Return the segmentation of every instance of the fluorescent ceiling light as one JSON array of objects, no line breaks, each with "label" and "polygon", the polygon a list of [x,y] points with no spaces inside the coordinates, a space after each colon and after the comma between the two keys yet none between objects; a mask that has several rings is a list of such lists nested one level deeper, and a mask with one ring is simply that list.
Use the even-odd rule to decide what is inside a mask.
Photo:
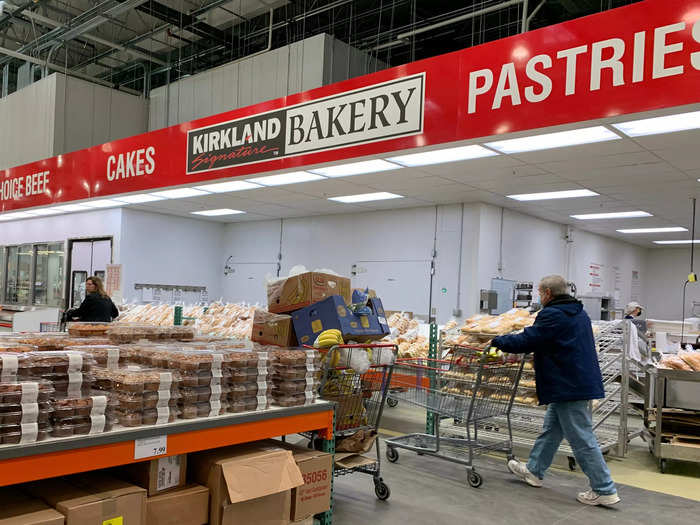
[{"label": "fluorescent ceiling light", "polygon": [[8,213],[0,215],[0,221],[5,221],[23,219],[35,217],[32,213],[26,212],[11,212],[13,213]]},{"label": "fluorescent ceiling light", "polygon": [[102,199],[100,200],[91,201],[80,203],[83,205],[92,208],[106,208],[110,207],[123,206],[124,203],[116,200],[106,199]]},{"label": "fluorescent ceiling light", "polygon": [[629,211],[627,212],[597,213],[578,215],[571,215],[571,217],[576,219],[583,220],[612,219],[634,218],[645,217],[651,217],[652,214],[642,211]]},{"label": "fluorescent ceiling light", "polygon": [[164,197],[159,197],[155,195],[149,194],[136,194],[134,195],[129,195],[125,196],[115,197],[114,200],[125,203],[130,204],[138,204],[164,200]]},{"label": "fluorescent ceiling light", "polygon": [[602,126],[595,126],[587,128],[538,135],[486,143],[485,145],[506,154],[511,154],[578,145],[621,139],[621,137],[612,131]]},{"label": "fluorescent ceiling light", "polygon": [[57,210],[54,208],[44,208],[40,209],[36,209],[30,211],[31,214],[38,216],[53,215],[62,213],[61,211]]},{"label": "fluorescent ceiling light", "polygon": [[358,175],[397,169],[404,167],[399,165],[391,163],[381,159],[374,159],[376,160],[363,161],[327,167],[310,170],[309,171],[316,174],[331,177],[341,177]]},{"label": "fluorescent ceiling light", "polygon": [[300,171],[298,172],[294,172],[277,175],[268,176],[250,179],[247,181],[265,186],[274,186],[307,182],[326,179],[323,176],[305,171]]},{"label": "fluorescent ceiling light", "polygon": [[686,244],[696,244],[700,243],[700,240],[695,239],[697,240],[670,240],[658,241],[654,241],[655,244],[659,244],[663,245],[667,244],[671,245]]},{"label": "fluorescent ceiling light", "polygon": [[386,192],[378,192],[376,193],[372,193],[353,195],[334,197],[328,199],[330,200],[345,203],[354,203],[374,201],[391,199],[404,198],[403,196]]},{"label": "fluorescent ceiling light", "polygon": [[228,215],[241,214],[245,213],[244,211],[229,209],[226,208],[222,209],[217,209],[207,210],[192,212],[190,213],[205,216],[219,216]]},{"label": "fluorescent ceiling light", "polygon": [[700,128],[700,111],[692,112],[638,120],[612,124],[612,126],[629,136],[634,137],[674,132]]},{"label": "fluorescent ceiling light", "polygon": [[200,190],[204,190],[206,192],[219,193],[223,193],[239,191],[260,188],[259,185],[244,181],[230,181],[228,182],[218,183],[195,187]]},{"label": "fluorescent ceiling light", "polygon": [[478,145],[467,146],[443,149],[388,158],[387,160],[407,167],[411,167],[452,162],[492,156],[498,155],[498,153]]},{"label": "fluorescent ceiling light", "polygon": [[59,212],[70,212],[85,211],[91,209],[86,206],[82,204],[69,204],[55,207],[50,209],[56,210]]},{"label": "fluorescent ceiling light", "polygon": [[202,191],[198,189],[190,188],[181,188],[177,189],[169,190],[151,193],[153,195],[167,199],[176,199],[192,197],[201,196],[209,193],[206,191]]},{"label": "fluorescent ceiling light", "polygon": [[686,228],[680,227],[660,227],[658,228],[649,228],[627,229],[619,229],[615,231],[626,234],[634,234],[657,233],[685,232],[688,231]]},{"label": "fluorescent ceiling light", "polygon": [[587,189],[579,189],[577,190],[570,190],[550,192],[537,193],[510,195],[506,196],[509,198],[520,201],[533,201],[555,199],[562,199],[596,196],[600,194]]}]

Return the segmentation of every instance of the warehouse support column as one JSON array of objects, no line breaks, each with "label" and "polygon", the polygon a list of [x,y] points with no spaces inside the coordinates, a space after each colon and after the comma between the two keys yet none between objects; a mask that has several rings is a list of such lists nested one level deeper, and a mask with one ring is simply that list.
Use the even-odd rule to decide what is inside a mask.
[{"label": "warehouse support column", "polygon": [[[438,335],[438,327],[436,323],[431,323],[430,326],[429,349],[428,358],[428,367],[432,368],[436,367],[437,361],[440,357],[438,355],[439,344]],[[426,417],[426,434],[430,435],[434,435],[435,429],[435,418],[440,416],[427,410]],[[433,390],[436,385],[436,380],[434,372],[430,371],[429,374],[429,396],[434,395]]]}]

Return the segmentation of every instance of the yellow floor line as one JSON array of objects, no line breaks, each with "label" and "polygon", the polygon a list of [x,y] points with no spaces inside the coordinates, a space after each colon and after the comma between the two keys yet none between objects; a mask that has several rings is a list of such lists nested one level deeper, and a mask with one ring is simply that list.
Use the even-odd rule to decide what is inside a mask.
[{"label": "yellow floor line", "polygon": [[407,434],[405,433],[404,433],[393,431],[387,429],[379,428],[378,430],[379,434],[387,435],[391,437],[396,437],[401,436]]}]

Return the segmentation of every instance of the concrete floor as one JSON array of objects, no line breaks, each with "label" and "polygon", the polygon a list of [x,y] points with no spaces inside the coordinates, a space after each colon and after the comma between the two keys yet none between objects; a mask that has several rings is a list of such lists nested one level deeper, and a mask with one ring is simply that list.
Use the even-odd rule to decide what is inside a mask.
[{"label": "concrete floor", "polygon": [[[382,476],[391,489],[391,498],[385,503],[376,499],[371,478],[360,473],[336,479],[334,521],[338,525],[370,523],[398,525],[409,524],[533,524],[540,525],[569,524],[643,524],[647,523],[683,525],[698,525],[700,513],[700,465],[671,462],[668,474],[659,473],[645,443],[638,439],[632,442],[630,454],[624,460],[608,459],[622,502],[611,509],[585,507],[575,500],[576,493],[587,488],[587,480],[582,474],[562,468],[552,468],[542,489],[532,488],[514,479],[505,468],[505,458],[485,456],[476,459],[475,466],[484,479],[482,487],[475,490],[467,485],[464,466],[400,450],[400,460],[394,464],[382,462]],[[424,412],[401,406],[386,411],[381,425],[384,436],[420,431],[424,425]],[[385,450],[382,442],[382,459]]]}]

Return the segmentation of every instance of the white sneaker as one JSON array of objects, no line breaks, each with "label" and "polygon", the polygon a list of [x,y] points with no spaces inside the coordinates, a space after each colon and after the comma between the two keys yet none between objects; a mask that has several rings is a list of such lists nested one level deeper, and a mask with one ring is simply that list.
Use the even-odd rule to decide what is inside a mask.
[{"label": "white sneaker", "polygon": [[521,462],[514,459],[510,459],[507,464],[509,471],[514,475],[529,485],[535,487],[542,487],[543,485],[542,481],[530,472],[526,464]]},{"label": "white sneaker", "polygon": [[611,506],[621,501],[617,493],[606,495],[601,495],[592,490],[579,493],[577,496],[577,500],[581,503],[588,505],[595,506],[601,505],[606,506]]}]

